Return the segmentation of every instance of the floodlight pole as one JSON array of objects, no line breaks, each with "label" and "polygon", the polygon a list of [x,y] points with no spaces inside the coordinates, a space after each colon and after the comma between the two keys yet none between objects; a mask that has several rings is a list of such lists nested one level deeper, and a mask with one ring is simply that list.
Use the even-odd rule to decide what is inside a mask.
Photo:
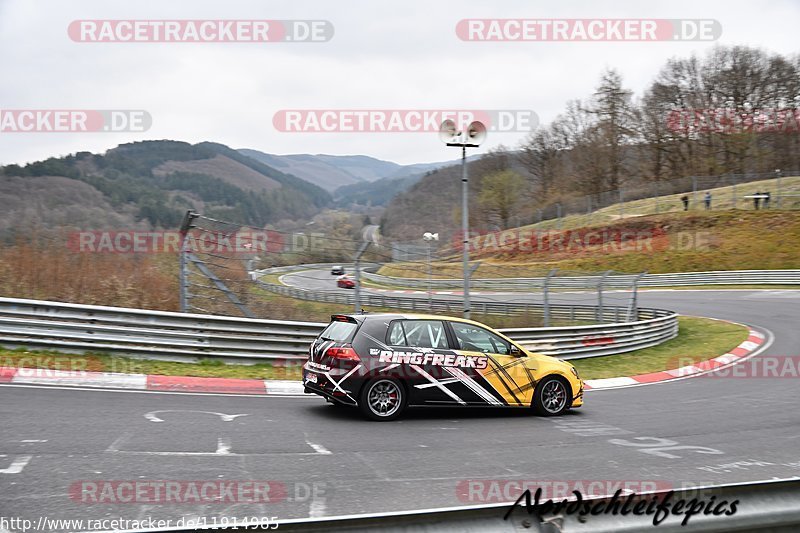
[{"label": "floodlight pole", "polygon": [[464,281],[463,294],[463,303],[464,307],[463,314],[463,318],[470,319],[470,291],[469,248],[469,230],[468,207],[468,177],[466,161],[466,145],[462,145],[462,226],[463,258],[462,256]]},{"label": "floodlight pole", "polygon": [[463,317],[469,319],[470,317],[470,279],[469,256],[469,234],[468,187],[468,177],[466,155],[466,147],[478,147],[478,144],[471,144],[470,143],[447,143],[447,146],[457,146],[462,148],[462,244],[463,248],[462,255],[464,284],[463,285]]},{"label": "floodlight pole", "polygon": [[440,126],[440,138],[449,146],[461,147],[462,151],[462,219],[463,273],[464,282],[463,291],[463,318],[470,319],[470,292],[469,243],[468,191],[468,177],[466,155],[466,147],[478,147],[485,137],[486,129],[484,125],[478,121],[472,122],[466,132],[458,132],[455,123],[451,120],[447,120]]}]

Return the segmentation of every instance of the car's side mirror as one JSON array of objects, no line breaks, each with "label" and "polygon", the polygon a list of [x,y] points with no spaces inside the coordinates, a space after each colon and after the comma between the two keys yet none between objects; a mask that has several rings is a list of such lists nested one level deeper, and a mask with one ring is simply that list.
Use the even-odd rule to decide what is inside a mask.
[{"label": "car's side mirror", "polygon": [[523,355],[523,353],[521,349],[514,345],[510,345],[509,355],[519,357]]}]

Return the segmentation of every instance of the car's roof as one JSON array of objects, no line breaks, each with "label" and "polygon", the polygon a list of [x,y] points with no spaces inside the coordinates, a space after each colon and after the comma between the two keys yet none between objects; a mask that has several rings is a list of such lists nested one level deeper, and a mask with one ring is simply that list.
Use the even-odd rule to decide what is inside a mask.
[{"label": "car's roof", "polygon": [[366,313],[364,314],[350,314],[346,315],[354,318],[358,320],[362,320],[385,319],[389,318],[394,320],[401,319],[424,320],[445,320],[472,324],[484,327],[490,327],[479,322],[459,317],[426,314],[410,313]]}]

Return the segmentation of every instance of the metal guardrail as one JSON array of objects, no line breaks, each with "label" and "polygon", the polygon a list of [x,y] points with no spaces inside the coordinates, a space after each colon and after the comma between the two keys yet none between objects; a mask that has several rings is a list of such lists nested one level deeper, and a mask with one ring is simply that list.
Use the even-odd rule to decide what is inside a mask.
[{"label": "metal guardrail", "polygon": [[[800,270],[738,270],[656,274],[644,274],[638,282],[639,287],[717,285],[800,285]],[[438,289],[452,289],[461,287],[464,281],[460,279],[433,279],[429,281],[425,278],[409,278],[391,277],[365,271],[362,276],[371,282],[394,287],[424,289],[429,286]],[[534,289],[544,289],[545,277],[532,278],[473,278],[470,283],[472,288],[529,290]],[[574,276],[564,277],[554,276],[546,280],[550,289],[596,289],[599,276]],[[603,288],[630,288],[637,275],[613,275],[603,280]]]},{"label": "metal guardrail", "polygon": [[[246,363],[264,360],[304,360],[309,345],[324,327],[324,323],[253,319],[191,314],[8,298],[0,298],[0,345],[8,347],[26,346],[71,352],[103,352],[154,357],[187,358],[214,358]],[[678,327],[676,313],[655,309],[639,309],[639,321],[585,326],[545,328],[515,328],[500,331],[532,350],[566,359],[590,357],[625,352],[655,345],[677,335]],[[288,293],[301,290],[283,286],[280,290]],[[398,305],[408,304],[411,300],[396,298]],[[585,311],[590,317],[595,309],[589,308]]]},{"label": "metal guardrail", "polygon": [[651,318],[629,322],[596,325],[540,328],[515,328],[498,330],[508,337],[522,344],[529,350],[546,355],[551,355],[567,360],[594,357],[628,352],[658,345],[677,336],[678,332],[678,324],[676,312],[654,309],[640,309],[640,315],[651,315]]},{"label": "metal guardrail", "polygon": [[317,323],[239,318],[231,317],[191,314],[8,298],[0,298],[0,345],[37,347],[65,351],[92,351],[160,357],[235,359],[244,362],[262,359],[305,359],[308,346],[325,325]]},{"label": "metal guardrail", "polygon": [[[542,533],[608,533],[654,531],[661,533],[675,533],[688,531],[719,532],[741,531],[754,532],[784,532],[797,531],[800,526],[800,479],[788,479],[687,488],[641,494],[645,500],[661,502],[669,496],[666,512],[659,512],[660,523],[654,527],[655,512],[620,513],[621,504],[617,506],[618,512],[546,514],[542,516],[527,513],[523,501],[506,520],[505,516],[513,502],[462,507],[342,517],[278,520],[279,530],[302,533],[340,531],[404,533],[420,533],[432,531],[498,533],[528,531]],[[614,501],[625,502],[628,495],[624,494],[616,501],[612,495],[596,497],[584,496],[582,502],[597,510],[614,509]],[[699,505],[702,500],[701,510],[710,504],[712,509],[719,505],[722,514],[696,512],[687,519],[687,525],[681,525],[691,505]],[[735,513],[728,515],[723,512],[731,510],[734,500],[736,504]],[[679,500],[684,502],[678,510],[676,504]]]}]

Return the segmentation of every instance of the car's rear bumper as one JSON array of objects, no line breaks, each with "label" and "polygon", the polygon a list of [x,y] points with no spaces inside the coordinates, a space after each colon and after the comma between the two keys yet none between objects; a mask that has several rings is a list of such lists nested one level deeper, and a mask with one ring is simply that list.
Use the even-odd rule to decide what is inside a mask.
[{"label": "car's rear bumper", "polygon": [[361,382],[356,375],[348,378],[343,382],[344,377],[349,371],[345,369],[332,368],[326,372],[323,372],[309,368],[307,363],[303,368],[303,378],[304,392],[316,394],[330,400],[349,405],[355,405],[358,392]]}]

